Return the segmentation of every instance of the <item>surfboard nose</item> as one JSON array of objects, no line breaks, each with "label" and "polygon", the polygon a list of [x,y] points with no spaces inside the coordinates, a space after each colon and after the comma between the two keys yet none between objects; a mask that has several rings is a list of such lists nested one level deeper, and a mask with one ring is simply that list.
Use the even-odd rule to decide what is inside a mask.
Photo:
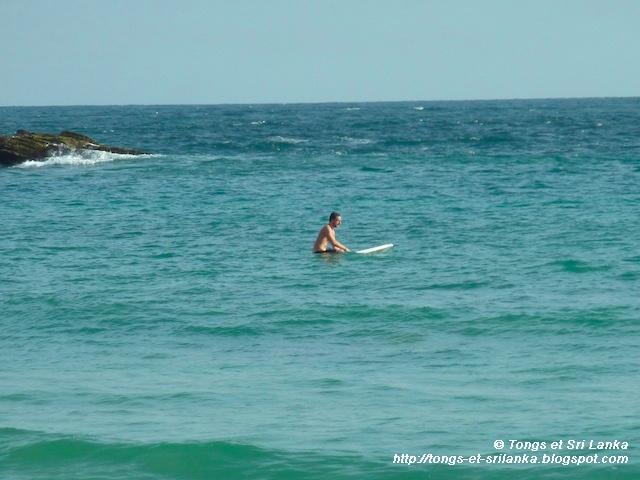
[{"label": "surfboard nose", "polygon": [[355,253],[362,254],[378,253],[386,251],[390,249],[395,245],[391,243],[388,244],[386,244],[369,248],[361,250],[356,251]]}]

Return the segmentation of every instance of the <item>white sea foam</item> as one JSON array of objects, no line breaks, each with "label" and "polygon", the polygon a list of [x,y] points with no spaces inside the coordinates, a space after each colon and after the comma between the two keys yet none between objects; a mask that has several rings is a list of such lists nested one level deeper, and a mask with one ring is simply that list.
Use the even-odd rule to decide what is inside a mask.
[{"label": "white sea foam", "polygon": [[356,111],[361,109],[358,107],[348,107],[344,110],[351,111]]},{"label": "white sea foam", "polygon": [[414,109],[420,111],[424,110],[424,106],[416,106],[418,107],[414,107]]},{"label": "white sea foam", "polygon": [[373,140],[365,138],[364,138],[343,137],[343,140],[349,144],[354,145],[363,145],[373,143]]},{"label": "white sea foam", "polygon": [[291,137],[275,136],[271,136],[273,137],[269,137],[269,140],[274,143],[291,144],[296,144],[308,142],[308,140],[295,138]]},{"label": "white sea foam", "polygon": [[142,155],[120,154],[108,152],[92,150],[80,150],[72,153],[61,155],[56,155],[44,158],[41,160],[30,160],[17,165],[18,168],[29,168],[60,165],[87,166],[108,162],[144,157],[150,157],[156,155]]}]

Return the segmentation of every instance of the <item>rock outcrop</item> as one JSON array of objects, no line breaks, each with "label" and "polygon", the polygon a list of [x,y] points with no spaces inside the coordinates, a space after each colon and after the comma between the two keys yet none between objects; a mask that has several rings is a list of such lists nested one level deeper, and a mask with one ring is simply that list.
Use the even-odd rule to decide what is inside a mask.
[{"label": "rock outcrop", "polygon": [[90,150],[105,151],[120,154],[140,155],[146,153],[138,150],[111,146],[99,144],[89,137],[74,132],[64,131],[57,135],[31,132],[19,129],[15,135],[5,136],[0,136],[0,166],[12,166],[30,160],[34,160],[56,155],[64,155],[75,151]]}]

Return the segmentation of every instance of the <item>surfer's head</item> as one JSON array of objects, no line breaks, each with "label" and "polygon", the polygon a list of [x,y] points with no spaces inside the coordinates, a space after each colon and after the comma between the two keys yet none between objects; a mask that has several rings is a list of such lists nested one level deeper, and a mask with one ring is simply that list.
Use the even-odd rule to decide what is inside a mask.
[{"label": "surfer's head", "polygon": [[329,224],[334,228],[340,225],[342,221],[340,212],[332,211],[329,217]]}]

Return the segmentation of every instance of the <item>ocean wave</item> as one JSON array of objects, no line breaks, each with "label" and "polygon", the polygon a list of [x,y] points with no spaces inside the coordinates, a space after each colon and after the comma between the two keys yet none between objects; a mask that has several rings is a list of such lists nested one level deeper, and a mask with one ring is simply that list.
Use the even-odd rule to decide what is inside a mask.
[{"label": "ocean wave", "polygon": [[297,144],[304,143],[308,142],[308,140],[291,137],[285,137],[281,136],[277,135],[279,136],[273,136],[268,138],[269,141],[273,143],[288,144]]},{"label": "ocean wave", "polygon": [[472,336],[477,336],[489,334],[508,333],[519,331],[541,332],[545,334],[562,335],[572,335],[579,331],[584,333],[595,332],[602,337],[606,334],[618,335],[620,331],[630,331],[629,328],[635,328],[635,317],[632,312],[625,308],[609,307],[591,308],[559,309],[550,311],[530,312],[513,311],[497,315],[479,316],[470,321],[458,322],[459,333]]},{"label": "ocean wave", "polygon": [[[284,478],[295,479],[327,479],[394,478],[411,479],[424,478],[424,471],[408,469],[407,465],[392,464],[393,452],[383,457],[363,456],[351,452],[287,451],[227,441],[131,443],[123,442],[112,442],[4,428],[0,430],[0,466],[5,480],[83,480],[89,478],[99,478],[105,480],[153,479],[194,480],[220,478],[228,480],[258,478],[267,480]],[[454,468],[446,464],[428,465],[428,470],[433,477],[445,480],[488,478],[499,480],[514,478],[513,465],[495,465],[489,475],[477,466],[458,465]],[[638,478],[638,467],[634,465],[621,465],[613,471],[603,466],[584,466],[572,473],[561,465],[548,465],[544,471],[545,478],[569,478],[573,479],[608,478],[615,472],[615,479]],[[517,479],[528,480],[540,478],[540,466],[521,465],[517,470]]]},{"label": "ocean wave", "polygon": [[261,335],[263,332],[258,328],[246,325],[214,325],[210,326],[206,325],[189,325],[184,328],[184,332],[192,334],[203,335],[226,336],[230,336],[234,337],[241,336],[254,336]]},{"label": "ocean wave", "polygon": [[374,140],[373,140],[366,138],[343,137],[342,137],[342,140],[348,144],[353,146],[360,145],[365,145],[373,143],[375,143]]},{"label": "ocean wave", "polygon": [[[0,470],[8,474],[3,479],[74,479],[98,478],[111,480],[148,479],[203,479],[220,478],[229,479],[252,478],[274,479],[281,478],[361,478],[354,473],[348,474],[354,463],[365,470],[380,468],[381,464],[347,454],[339,455],[314,452],[296,452],[262,448],[254,445],[224,441],[202,441],[142,443],[136,442],[113,442],[5,428],[0,430]],[[389,470],[397,468],[392,465]]]},{"label": "ocean wave", "polygon": [[109,442],[13,429],[0,429],[0,470],[13,473],[13,478],[48,479],[74,479],[97,478],[116,480],[135,478],[147,479],[158,478],[186,479],[223,478],[245,478],[246,474],[272,470],[272,475],[279,470],[284,471],[291,467],[288,455],[250,445],[223,441],[138,443]]},{"label": "ocean wave", "polygon": [[[391,341],[396,343],[407,335],[407,340],[431,328],[441,331],[473,336],[479,336],[527,331],[561,334],[574,333],[578,330],[586,332],[597,331],[599,335],[616,334],[635,326],[635,317],[633,311],[621,307],[560,309],[522,312],[516,309],[492,315],[477,314],[469,316],[462,314],[454,308],[448,310],[426,306],[404,306],[395,304],[378,307],[344,304],[339,306],[319,305],[303,308],[287,308],[261,311],[255,314],[263,323],[255,328],[263,332],[302,336],[324,335],[330,333],[348,337],[363,336],[383,342]],[[254,335],[256,332],[219,330],[213,329],[206,332],[217,335]],[[449,285],[441,288],[479,288],[474,285]]]},{"label": "ocean wave", "polygon": [[360,171],[366,172],[387,173],[391,173],[394,171],[390,169],[376,167],[368,166],[364,166],[360,167]]},{"label": "ocean wave", "polygon": [[596,265],[579,260],[575,259],[564,259],[551,262],[548,265],[556,267],[560,267],[560,269],[566,272],[573,273],[582,273],[599,272],[608,271],[612,269],[612,265]]},{"label": "ocean wave", "polygon": [[634,281],[638,279],[640,279],[640,271],[635,270],[637,271],[627,271],[619,275],[618,277],[620,280],[629,281]]},{"label": "ocean wave", "polygon": [[61,155],[57,155],[46,157],[41,160],[30,160],[15,166],[18,168],[35,168],[49,166],[60,166],[64,165],[81,166],[89,166],[109,162],[145,157],[153,157],[159,155],[148,155],[150,154],[140,155],[122,154],[93,150],[80,150],[72,153]]}]

